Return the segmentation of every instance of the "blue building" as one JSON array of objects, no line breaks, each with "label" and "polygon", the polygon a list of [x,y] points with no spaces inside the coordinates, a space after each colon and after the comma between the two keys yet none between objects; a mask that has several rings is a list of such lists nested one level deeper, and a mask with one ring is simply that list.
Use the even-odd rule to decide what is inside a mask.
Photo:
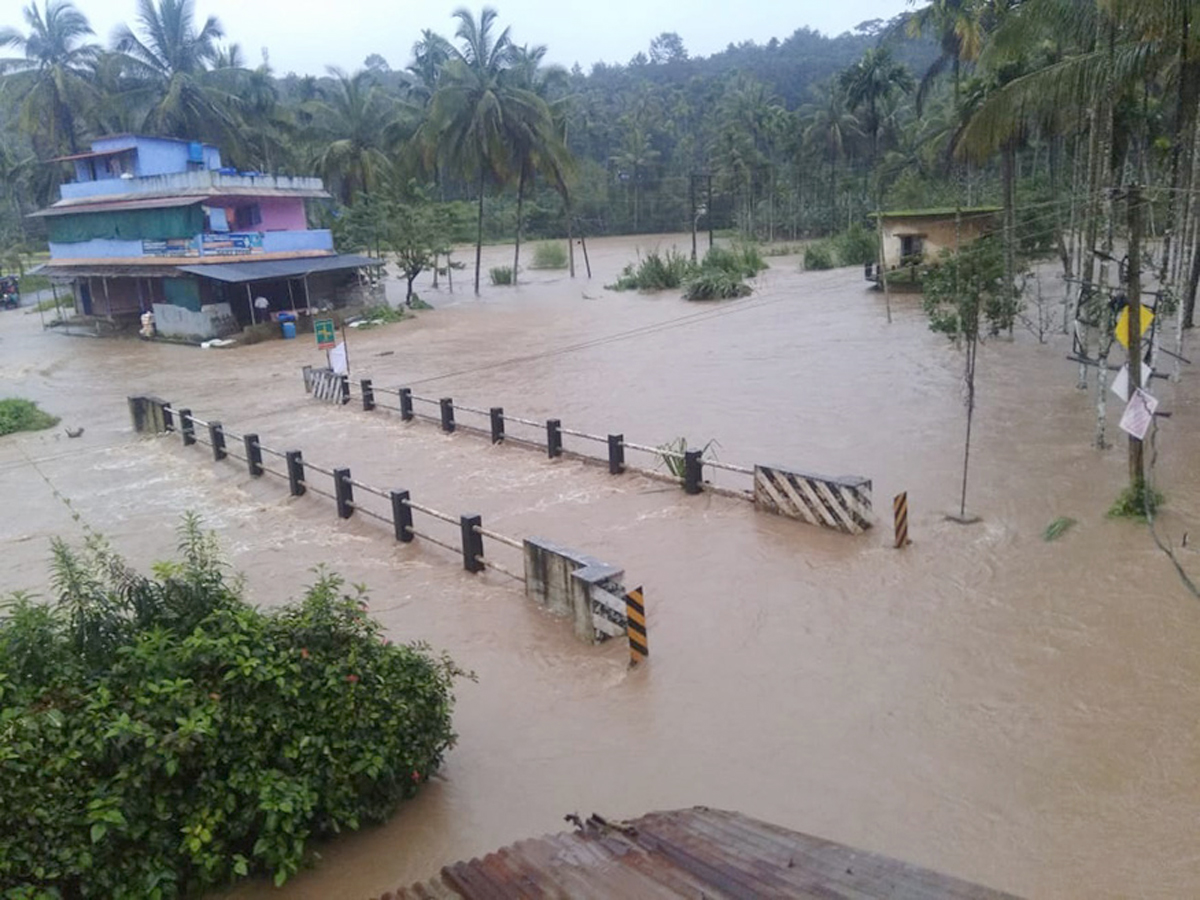
[{"label": "blue building", "polygon": [[73,283],[77,314],[119,321],[153,310],[162,333],[204,338],[263,321],[280,313],[343,304],[360,284],[359,271],[378,262],[364,257],[336,254],[329,230],[308,228],[307,203],[330,198],[319,178],[277,176],[223,167],[219,148],[199,142],[121,134],[96,140],[89,151],[49,161],[73,165],[74,181],[62,184],[58,203],[31,215],[45,220],[52,257],[41,273]]}]

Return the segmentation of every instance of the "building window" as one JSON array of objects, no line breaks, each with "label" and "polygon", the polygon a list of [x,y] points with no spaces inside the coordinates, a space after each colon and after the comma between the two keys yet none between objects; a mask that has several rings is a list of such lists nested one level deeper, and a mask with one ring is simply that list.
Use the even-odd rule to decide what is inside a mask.
[{"label": "building window", "polygon": [[901,265],[910,265],[918,263],[922,261],[924,252],[924,236],[920,235],[900,235],[901,251]]},{"label": "building window", "polygon": [[260,204],[253,204],[248,206],[238,207],[236,211],[236,226],[239,231],[248,231],[261,224],[262,220]]}]

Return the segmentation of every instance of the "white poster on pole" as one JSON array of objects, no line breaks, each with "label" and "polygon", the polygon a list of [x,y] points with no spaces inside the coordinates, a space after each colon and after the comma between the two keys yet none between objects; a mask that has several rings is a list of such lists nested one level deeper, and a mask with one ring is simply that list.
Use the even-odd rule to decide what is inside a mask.
[{"label": "white poster on pole", "polygon": [[1144,440],[1152,422],[1154,413],[1158,404],[1157,399],[1147,392],[1141,389],[1136,389],[1133,396],[1129,401],[1118,426],[1127,433],[1140,440]]},{"label": "white poster on pole", "polygon": [[[1114,378],[1111,387],[1112,392],[1123,401],[1128,401],[1129,377],[1128,365],[1126,363]],[[1140,369],[1141,379],[1141,387],[1144,388],[1148,385],[1153,371],[1144,362]]]},{"label": "white poster on pole", "polygon": [[345,343],[338,343],[334,348],[329,351],[329,361],[331,369],[335,374],[342,375],[348,374],[348,370]]}]

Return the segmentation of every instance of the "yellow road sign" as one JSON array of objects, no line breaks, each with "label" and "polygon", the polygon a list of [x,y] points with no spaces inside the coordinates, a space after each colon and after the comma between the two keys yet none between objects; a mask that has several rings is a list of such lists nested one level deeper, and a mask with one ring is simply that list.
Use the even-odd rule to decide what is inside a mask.
[{"label": "yellow road sign", "polygon": [[[1115,338],[1122,346],[1128,349],[1129,343],[1129,307],[1124,307],[1119,316],[1114,331]],[[1154,318],[1154,313],[1142,305],[1140,318],[1141,324],[1140,332],[1142,336],[1146,335],[1150,325]]]}]

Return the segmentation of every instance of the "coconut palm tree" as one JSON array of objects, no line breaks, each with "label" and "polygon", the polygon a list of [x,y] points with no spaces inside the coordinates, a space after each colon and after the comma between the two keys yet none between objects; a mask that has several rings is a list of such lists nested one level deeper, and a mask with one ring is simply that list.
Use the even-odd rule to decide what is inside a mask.
[{"label": "coconut palm tree", "polygon": [[514,141],[518,135],[549,131],[549,113],[545,103],[533,92],[522,87],[507,73],[511,65],[511,43],[507,27],[496,37],[491,33],[497,15],[494,9],[485,7],[477,20],[470,11],[460,7],[454,14],[459,23],[456,33],[462,47],[452,47],[452,55],[444,65],[421,132],[423,142],[445,168],[477,181],[478,207],[475,271],[475,292],[479,292],[483,227],[484,197],[488,181],[503,184],[515,174]]},{"label": "coconut palm tree", "polygon": [[803,139],[808,146],[821,149],[829,165],[829,202],[830,226],[836,222],[837,172],[838,161],[844,156],[850,143],[861,134],[859,122],[852,112],[846,108],[844,95],[837,84],[830,82],[819,89],[817,102],[802,106],[801,115],[804,122]]},{"label": "coconut palm tree", "polygon": [[85,39],[94,33],[85,16],[68,0],[48,0],[40,10],[36,0],[22,11],[30,32],[24,34],[11,27],[0,29],[0,46],[15,48],[22,56],[0,60],[0,71],[20,102],[20,126],[34,137],[40,151],[49,154],[65,149],[73,153],[78,151],[76,115],[93,95],[88,80],[89,68],[101,54],[100,46]]},{"label": "coconut palm tree", "polygon": [[114,48],[124,55],[128,73],[136,82],[128,97],[146,111],[141,126],[151,132],[169,136],[189,138],[233,139],[236,135],[238,98],[208,76],[220,53],[217,43],[224,33],[216,17],[208,17],[198,31],[195,25],[194,0],[156,0],[138,0],[138,20],[140,36],[127,25],[120,25],[114,33]]},{"label": "coconut palm tree", "polygon": [[423,29],[420,40],[412,45],[413,61],[406,69],[409,95],[423,107],[427,108],[435,91],[442,68],[453,54],[453,46],[442,36],[429,29]]},{"label": "coconut palm tree", "polygon": [[880,105],[895,93],[910,93],[916,85],[906,66],[895,61],[888,47],[884,46],[867,50],[859,61],[842,72],[839,78],[840,85],[845,92],[847,105],[852,112],[857,112],[861,107],[866,106],[866,114],[862,123],[870,139],[871,167],[874,168],[878,158],[878,142],[881,125]]},{"label": "coconut palm tree", "polygon": [[932,34],[939,46],[939,54],[923,75],[917,88],[916,99],[918,113],[922,110],[925,99],[931,87],[947,68],[951,69],[956,101],[961,79],[962,67],[977,60],[983,48],[985,35],[982,13],[990,0],[930,0],[928,5],[908,15],[905,20],[905,29],[910,37]]},{"label": "coconut palm tree", "polygon": [[[543,44],[531,48],[527,46],[511,48],[511,66],[508,72],[513,84],[534,94],[545,103],[549,116],[532,123],[518,122],[511,136],[514,161],[517,174],[517,201],[513,275],[513,283],[517,284],[523,219],[522,214],[525,191],[539,174],[545,175],[561,194],[567,188],[566,173],[572,166],[565,143],[561,137],[566,73],[561,67],[541,65],[547,50]],[[557,92],[560,96],[553,104],[550,99]]]},{"label": "coconut palm tree", "polygon": [[398,106],[386,98],[369,70],[361,70],[351,75],[335,67],[329,67],[328,72],[334,79],[333,89],[325,93],[324,99],[309,103],[315,129],[324,138],[315,165],[344,204],[349,204],[358,193],[370,195],[378,190],[391,163],[390,152],[395,143]]}]

